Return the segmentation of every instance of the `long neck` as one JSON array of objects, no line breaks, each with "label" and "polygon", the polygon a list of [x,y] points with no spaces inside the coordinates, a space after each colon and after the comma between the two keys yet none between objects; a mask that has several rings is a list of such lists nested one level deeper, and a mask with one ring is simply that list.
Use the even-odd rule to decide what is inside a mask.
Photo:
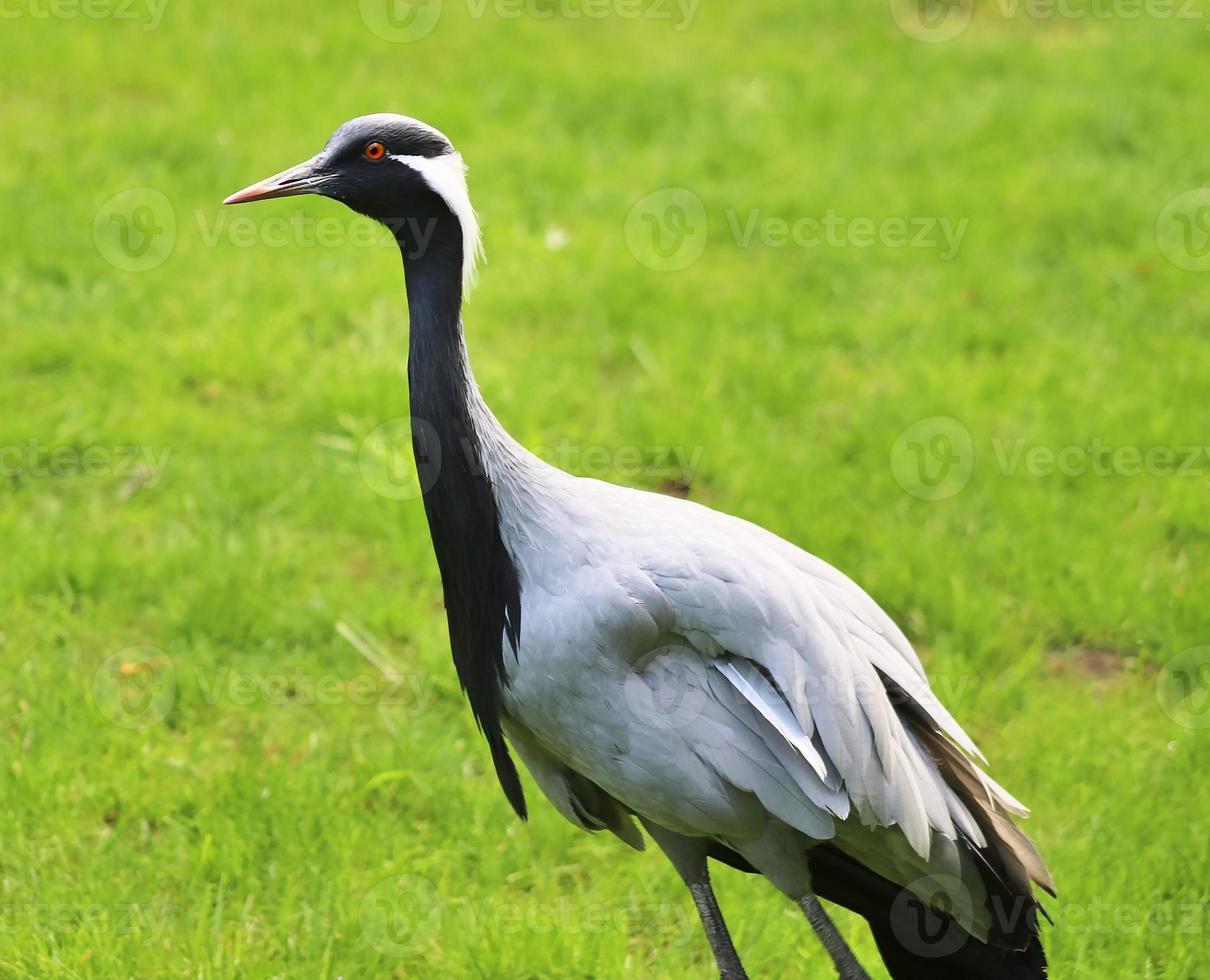
[{"label": "long neck", "polygon": [[[506,449],[507,438],[481,400],[469,366],[462,328],[462,236],[457,219],[442,205],[425,221],[395,231],[404,259],[410,322],[408,369],[413,444],[427,517],[442,581],[454,663],[476,719],[488,741],[499,780],[513,808],[524,818],[525,806],[521,785],[503,738],[500,719],[502,686],[507,683],[505,637],[515,656],[521,629],[521,597],[518,573],[501,537],[499,510],[490,477],[489,454]],[[420,228],[429,233],[423,242],[414,232]]]}]

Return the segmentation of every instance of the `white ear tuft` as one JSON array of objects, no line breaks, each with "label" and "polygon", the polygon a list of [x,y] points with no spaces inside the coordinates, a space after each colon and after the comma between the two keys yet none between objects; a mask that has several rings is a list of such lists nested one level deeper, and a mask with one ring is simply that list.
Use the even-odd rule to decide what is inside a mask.
[{"label": "white ear tuft", "polygon": [[478,265],[484,256],[478,219],[469,197],[466,179],[466,166],[460,154],[451,152],[435,157],[392,155],[391,159],[409,166],[420,174],[431,189],[441,196],[461,225],[463,241],[463,260],[462,279],[464,299],[468,296],[477,276]]}]

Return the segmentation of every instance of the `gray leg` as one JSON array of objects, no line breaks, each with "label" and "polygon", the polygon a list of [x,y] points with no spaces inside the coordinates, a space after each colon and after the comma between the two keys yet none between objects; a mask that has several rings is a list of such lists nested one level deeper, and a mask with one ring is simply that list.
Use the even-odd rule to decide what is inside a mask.
[{"label": "gray leg", "polygon": [[809,895],[798,901],[812,927],[832,959],[841,980],[869,980],[868,976],[815,896]]},{"label": "gray leg", "polygon": [[720,973],[721,980],[747,980],[747,976],[733,944],[710,884],[706,854],[706,840],[685,837],[653,824],[646,820],[642,820],[644,827],[665,853],[691,892]]},{"label": "gray leg", "polygon": [[747,980],[747,976],[732,941],[718,905],[710,883],[707,869],[703,867],[699,880],[688,884],[717,964],[722,980]]}]

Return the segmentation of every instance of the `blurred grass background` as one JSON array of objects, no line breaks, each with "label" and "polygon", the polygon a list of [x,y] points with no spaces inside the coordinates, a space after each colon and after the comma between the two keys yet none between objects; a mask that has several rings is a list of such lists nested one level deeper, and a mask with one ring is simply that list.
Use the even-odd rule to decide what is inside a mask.
[{"label": "blurred grass background", "polygon": [[[416,115],[447,132],[466,157],[490,257],[466,317],[472,357],[488,400],[517,438],[580,471],[689,496],[761,523],[849,572],[906,627],[945,700],[992,759],[992,773],[1035,808],[1030,824],[1060,887],[1047,940],[1056,977],[1203,977],[1210,968],[1210,750],[1207,733],[1210,450],[1199,450],[1195,472],[1055,472],[1001,461],[1017,447],[1198,447],[1210,443],[1210,286],[1195,237],[1183,260],[1156,236],[1167,203],[1206,184],[1207,18],[1198,6],[1068,5],[1048,16],[1001,1],[948,11],[962,30],[944,44],[924,41],[948,13],[840,1],[597,5],[444,0],[421,38],[391,41],[377,0],[323,10],[285,2],[61,5],[12,0],[0,32],[2,408],[0,429],[0,975],[44,977],[275,976],[686,977],[714,970],[687,897],[666,862],[572,830],[530,789],[532,820],[517,824],[497,788],[449,663],[439,586],[420,501],[385,495],[372,433],[404,414],[405,309],[397,253],[356,240],[349,214],[328,200],[280,201],[243,212],[245,236],[218,203],[229,192],[312,154],[345,118],[379,109]],[[826,960],[798,914],[759,881],[719,872],[722,904],[752,976],[826,975]],[[758,218],[945,219],[966,229],[951,260],[934,247],[741,244],[732,227]],[[672,186],[701,200],[708,228],[699,260],[674,273],[638,261],[625,225],[637,201]],[[931,501],[900,481],[904,430],[941,416],[966,433],[970,476]],[[115,250],[114,198],[134,187],[153,211],[127,214],[134,231],[158,229],[162,263],[134,272]],[[860,921],[843,916],[843,929],[871,968],[878,959]],[[316,242],[312,218],[338,229],[334,241]]]}]

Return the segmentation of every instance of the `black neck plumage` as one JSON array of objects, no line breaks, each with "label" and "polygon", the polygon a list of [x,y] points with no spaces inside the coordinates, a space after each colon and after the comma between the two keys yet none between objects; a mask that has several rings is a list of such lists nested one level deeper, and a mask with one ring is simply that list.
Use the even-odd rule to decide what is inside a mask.
[{"label": "black neck plumage", "polygon": [[460,222],[436,196],[431,213],[394,228],[404,259],[410,321],[408,368],[413,445],[432,541],[442,581],[454,665],[475,717],[488,742],[499,781],[513,809],[524,819],[526,810],[522,787],[501,730],[502,690],[506,683],[505,638],[515,657],[520,635],[521,598],[518,571],[502,540],[498,507],[487,465],[485,437],[495,433],[479,397],[467,359],[461,320],[463,243]]}]

